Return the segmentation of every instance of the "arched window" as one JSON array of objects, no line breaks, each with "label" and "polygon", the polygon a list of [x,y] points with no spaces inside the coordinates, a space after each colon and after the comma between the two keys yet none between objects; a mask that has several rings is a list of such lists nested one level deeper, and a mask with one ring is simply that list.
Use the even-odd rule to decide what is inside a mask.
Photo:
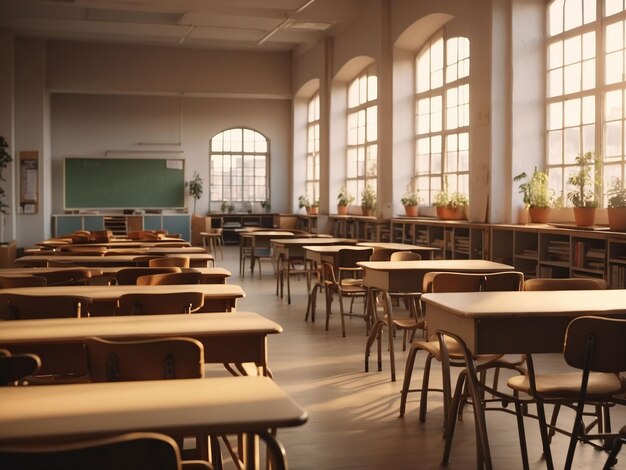
[{"label": "arched window", "polygon": [[211,202],[224,202],[228,204],[239,204],[241,209],[255,202],[262,202],[267,200],[269,195],[269,143],[263,135],[250,129],[242,128],[234,128],[223,131],[212,138],[210,145],[210,196]]},{"label": "arched window", "polygon": [[434,201],[434,197],[447,185],[447,190],[451,192],[457,191],[467,195],[469,187],[469,104],[470,47],[468,38],[461,37],[445,38],[443,30],[439,30],[429,41],[416,57],[416,82],[415,86],[416,138],[415,180],[423,202],[430,204]]},{"label": "arched window", "polygon": [[374,73],[374,68],[370,67],[349,84],[348,89],[347,130],[347,152],[346,185],[349,192],[356,197],[356,204],[361,205],[361,193],[366,184],[376,191],[377,183],[378,127],[377,122],[377,77]]},{"label": "arched window", "polygon": [[307,196],[311,202],[319,200],[320,188],[320,97],[318,92],[309,101],[307,107],[307,136],[306,159],[306,175],[305,179],[306,191]]},{"label": "arched window", "polygon": [[555,0],[548,5],[547,76],[547,165],[551,188],[567,204],[566,194],[570,189],[566,181],[576,171],[575,160],[578,155],[591,152],[603,159],[602,174],[598,179],[604,186],[594,188],[604,206],[604,194],[615,177],[624,178],[626,163],[625,153],[626,97],[626,11],[623,0]]}]

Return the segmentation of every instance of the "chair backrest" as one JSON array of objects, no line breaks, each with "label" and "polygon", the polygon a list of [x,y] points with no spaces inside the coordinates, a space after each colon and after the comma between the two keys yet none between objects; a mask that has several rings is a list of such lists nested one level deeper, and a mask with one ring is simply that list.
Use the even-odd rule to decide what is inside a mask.
[{"label": "chair backrest", "polygon": [[162,434],[142,432],[143,433],[131,433],[99,439],[42,446],[0,446],[0,468],[40,470],[47,469],[81,470],[85,469],[96,470],[106,470],[114,468],[120,468],[139,470],[181,470],[181,459],[179,447],[171,437]]},{"label": "chair backrest", "polygon": [[337,256],[337,268],[356,268],[358,267],[356,263],[362,261],[369,261],[372,254],[374,250],[371,248],[369,249],[360,250],[346,249],[339,249]]},{"label": "chair backrest", "polygon": [[92,382],[132,381],[195,378],[202,378],[204,373],[204,351],[202,343],[192,338],[173,337],[135,341],[111,341],[98,338],[90,338],[85,341],[85,346],[88,368],[88,372]]},{"label": "chair backrest", "polygon": [[391,256],[395,251],[395,250],[387,248],[374,248],[374,250],[370,257],[369,261],[389,261]]},{"label": "chair backrest", "polygon": [[601,372],[610,372],[617,373],[626,371],[626,319],[619,319],[602,317],[586,316],[573,319],[568,326],[566,333],[564,349],[564,358],[569,365],[584,370],[587,363],[587,370]]},{"label": "chair backrest", "polygon": [[203,306],[204,300],[204,296],[202,292],[194,292],[161,293],[139,293],[125,294],[119,297],[116,315],[140,315],[190,313],[197,310]]},{"label": "chair backrest", "polygon": [[517,291],[522,289],[523,283],[523,273],[514,271],[496,273],[471,273],[449,272],[429,272],[424,275],[423,284],[423,292],[467,292],[490,291]]},{"label": "chair backrest", "polygon": [[38,275],[46,278],[48,286],[63,285],[84,285],[88,284],[92,274],[89,269],[80,269],[70,269],[54,271],[42,272]]},{"label": "chair backrest", "polygon": [[14,276],[0,276],[0,288],[34,287],[38,287],[45,286],[47,282],[46,278],[41,276],[27,275],[18,275]]},{"label": "chair backrest", "polygon": [[190,258],[187,256],[181,256],[177,257],[160,257],[151,259],[147,262],[149,267],[172,267],[189,268],[190,262]]},{"label": "chair backrest", "polygon": [[35,373],[39,370],[41,363],[39,356],[32,354],[17,354],[13,355],[4,353],[0,355],[0,386],[6,386]]},{"label": "chair backrest", "polygon": [[602,279],[586,278],[537,278],[533,279],[529,279],[524,282],[523,290],[528,291],[540,290],[541,291],[568,290],[599,290],[606,289],[607,285],[606,281]]},{"label": "chair backrest", "polygon": [[48,295],[42,296],[7,293],[0,293],[0,320],[14,320],[33,319],[85,317],[89,316],[89,307],[94,301],[89,297],[74,295]]},{"label": "chair backrest", "polygon": [[199,272],[181,272],[179,273],[170,273],[146,275],[138,277],[136,283],[138,285],[170,285],[193,284],[200,284],[204,276]]},{"label": "chair backrest", "polygon": [[408,251],[396,251],[390,254],[390,261],[413,261],[422,260],[421,254]]},{"label": "chair backrest", "polygon": [[158,268],[142,267],[133,268],[129,267],[130,268],[123,268],[117,271],[115,275],[118,285],[136,285],[137,278],[141,276],[151,274],[174,273],[182,272],[180,268],[176,267],[162,267]]}]

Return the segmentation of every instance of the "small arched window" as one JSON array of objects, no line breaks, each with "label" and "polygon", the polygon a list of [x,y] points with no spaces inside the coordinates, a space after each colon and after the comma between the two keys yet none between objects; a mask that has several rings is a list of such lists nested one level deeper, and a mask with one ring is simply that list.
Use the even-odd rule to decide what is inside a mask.
[{"label": "small arched window", "polygon": [[246,206],[255,202],[267,201],[269,197],[269,144],[267,138],[258,132],[245,128],[234,128],[223,131],[212,138],[210,145],[210,202],[220,202],[240,205],[242,209]]}]

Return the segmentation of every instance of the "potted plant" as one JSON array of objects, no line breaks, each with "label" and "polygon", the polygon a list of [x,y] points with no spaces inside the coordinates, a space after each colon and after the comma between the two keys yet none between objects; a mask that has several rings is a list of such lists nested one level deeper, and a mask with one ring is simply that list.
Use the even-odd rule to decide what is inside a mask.
[{"label": "potted plant", "polygon": [[354,197],[347,189],[344,184],[340,189],[337,198],[337,211],[339,215],[344,215],[348,213],[348,206],[354,201]]},{"label": "potted plant", "polygon": [[434,204],[437,209],[437,214],[440,219],[445,220],[456,220],[463,219],[466,206],[470,203],[467,196],[459,192],[448,193],[446,188],[436,195]]},{"label": "potted plant", "polygon": [[307,195],[300,195],[298,198],[298,206],[301,210],[303,207],[308,215],[310,213],[311,203]]},{"label": "potted plant", "polygon": [[514,177],[514,182],[525,181],[519,185],[519,191],[523,196],[523,201],[526,208],[528,208],[531,222],[536,223],[546,223],[549,221],[550,209],[553,205],[553,198],[548,187],[548,176],[546,172],[540,171],[535,167],[533,173],[530,177],[524,172]]},{"label": "potted plant", "polygon": [[418,206],[420,199],[418,193],[418,191],[413,189],[411,184],[409,184],[404,195],[402,196],[401,201],[402,205],[404,206],[406,215],[410,217],[417,217],[418,213]]},{"label": "potted plant", "polygon": [[376,205],[376,201],[377,197],[375,192],[373,188],[367,184],[366,184],[361,193],[361,201],[362,215],[366,216],[370,216],[374,212]]},{"label": "potted plant", "polygon": [[1,182],[5,182],[6,180],[3,175],[3,172],[8,166],[12,162],[12,158],[8,151],[8,144],[6,140],[3,136],[0,136],[0,243],[5,243],[4,235],[5,221],[5,217],[8,213],[7,210],[10,206],[4,201],[7,195]]},{"label": "potted plant", "polygon": [[608,191],[607,190],[608,202],[607,214],[608,216],[608,221],[610,229],[616,231],[626,231],[626,189],[623,187],[621,178],[614,178]]},{"label": "potted plant", "polygon": [[[594,190],[597,183],[600,171],[601,160],[595,156],[594,152],[587,152],[576,157],[575,161],[578,166],[578,172],[568,178],[567,183],[576,189],[567,193],[567,199],[571,202],[574,207],[574,215],[576,226],[594,226],[596,208],[598,207],[598,197]],[[593,168],[594,174],[590,173]]]},{"label": "potted plant", "polygon": [[260,203],[261,207],[265,210],[266,213],[269,213],[271,209],[271,205],[269,201],[265,200],[267,201],[261,201]]},{"label": "potted plant", "polygon": [[195,215],[196,209],[196,205],[197,201],[201,196],[203,192],[203,181],[200,176],[198,172],[194,172],[193,179],[185,183],[185,186],[188,188],[189,194],[193,197],[194,201],[193,212]]},{"label": "potted plant", "polygon": [[310,215],[317,215],[319,211],[319,199],[312,201],[307,213]]}]

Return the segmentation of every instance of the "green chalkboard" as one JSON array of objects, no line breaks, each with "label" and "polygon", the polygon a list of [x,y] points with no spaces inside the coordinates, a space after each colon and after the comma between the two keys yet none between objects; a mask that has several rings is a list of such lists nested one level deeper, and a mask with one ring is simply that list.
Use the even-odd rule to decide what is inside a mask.
[{"label": "green chalkboard", "polygon": [[97,208],[184,208],[185,189],[184,184],[184,159],[134,159],[112,158],[66,158],[64,164],[65,209]]}]

